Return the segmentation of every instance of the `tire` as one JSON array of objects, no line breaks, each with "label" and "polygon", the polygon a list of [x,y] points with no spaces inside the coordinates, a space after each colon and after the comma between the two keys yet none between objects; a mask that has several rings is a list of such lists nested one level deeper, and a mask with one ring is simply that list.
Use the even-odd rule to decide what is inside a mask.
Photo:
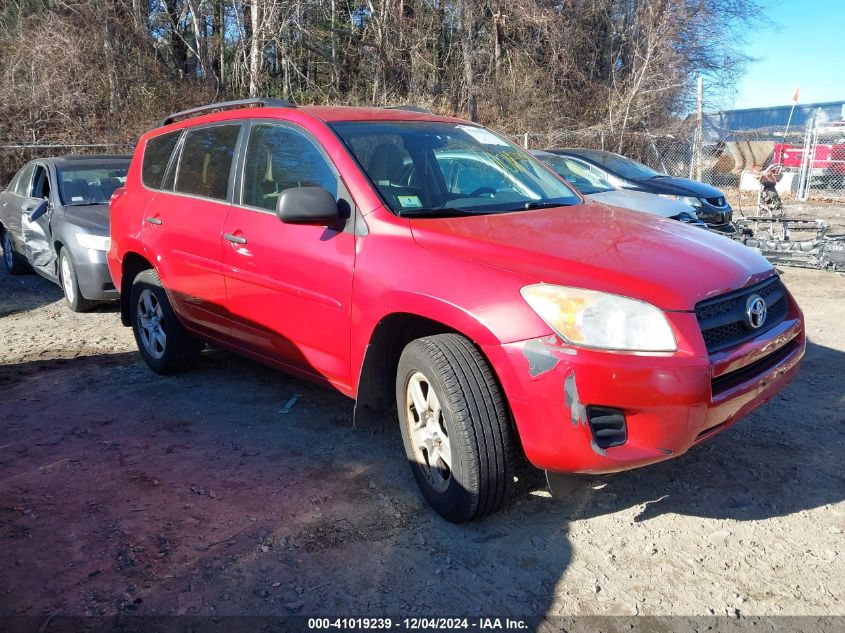
[{"label": "tire", "polygon": [[23,275],[31,273],[32,269],[24,257],[16,252],[12,243],[10,233],[5,229],[0,229],[2,232],[3,259],[7,270],[10,275]]},{"label": "tire", "polygon": [[84,312],[89,310],[95,306],[97,302],[89,300],[82,296],[79,286],[74,264],[66,248],[61,248],[59,255],[59,279],[67,305],[73,312]]},{"label": "tire", "polygon": [[201,343],[186,331],[173,310],[156,270],[149,269],[138,274],[132,284],[130,294],[130,319],[137,346],[144,361],[155,372],[164,375],[170,375],[185,369],[198,355],[202,347]]},{"label": "tire", "polygon": [[[451,522],[460,523],[480,518],[497,511],[509,499],[514,477],[514,441],[509,412],[500,387],[489,364],[473,343],[458,334],[443,334],[417,339],[409,344],[402,353],[397,369],[396,396],[403,442],[411,469],[425,499],[442,517]],[[425,415],[420,416],[417,409],[425,409]]]}]

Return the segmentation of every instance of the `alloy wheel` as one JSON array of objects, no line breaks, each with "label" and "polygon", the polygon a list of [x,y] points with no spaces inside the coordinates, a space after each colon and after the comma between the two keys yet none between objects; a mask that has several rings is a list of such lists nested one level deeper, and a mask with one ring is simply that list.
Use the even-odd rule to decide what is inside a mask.
[{"label": "alloy wheel", "polygon": [[61,276],[62,286],[69,304],[73,304],[75,297],[75,289],[69,259],[67,255],[64,255],[61,259]]},{"label": "alloy wheel", "polygon": [[166,335],[163,325],[164,318],[161,304],[155,294],[148,289],[144,289],[138,297],[137,314],[137,325],[141,341],[145,349],[153,358],[158,359],[164,355],[166,348]]},{"label": "alloy wheel", "polygon": [[449,486],[452,472],[451,465],[452,461],[449,435],[444,421],[442,408],[431,381],[419,371],[415,371],[407,381],[405,417],[413,450],[414,458],[433,489],[439,493],[445,493]]}]

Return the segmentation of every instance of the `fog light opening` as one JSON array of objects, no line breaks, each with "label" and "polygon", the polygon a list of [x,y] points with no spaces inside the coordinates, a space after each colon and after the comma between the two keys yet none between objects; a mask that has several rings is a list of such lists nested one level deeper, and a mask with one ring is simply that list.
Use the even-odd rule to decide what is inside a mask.
[{"label": "fog light opening", "polygon": [[596,446],[602,449],[623,445],[627,440],[627,424],[624,414],[621,410],[608,407],[590,405],[586,407],[589,426]]}]

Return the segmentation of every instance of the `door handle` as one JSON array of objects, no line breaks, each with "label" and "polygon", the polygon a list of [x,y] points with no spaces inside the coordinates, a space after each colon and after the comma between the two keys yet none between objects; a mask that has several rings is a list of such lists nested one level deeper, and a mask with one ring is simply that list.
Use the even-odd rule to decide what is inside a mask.
[{"label": "door handle", "polygon": [[239,244],[247,244],[247,240],[244,236],[239,236],[229,233],[224,234],[224,238],[228,241],[232,243]]},{"label": "door handle", "polygon": [[155,217],[148,217],[147,216],[146,221],[147,222],[154,225],[161,225],[163,221],[159,218]]}]

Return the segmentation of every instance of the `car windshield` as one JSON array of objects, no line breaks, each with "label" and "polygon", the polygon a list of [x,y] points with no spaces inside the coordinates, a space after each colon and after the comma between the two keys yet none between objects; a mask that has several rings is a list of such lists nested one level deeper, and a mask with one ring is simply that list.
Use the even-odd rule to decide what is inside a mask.
[{"label": "car windshield", "polygon": [[580,204],[578,196],[539,162],[516,146],[485,128],[449,122],[376,121],[359,122],[334,122],[332,128],[352,153],[393,213],[405,216],[425,216],[499,213],[546,207]]},{"label": "car windshield", "polygon": [[64,166],[58,169],[60,199],[64,206],[80,206],[98,204],[108,204],[112,193],[118,188],[124,185],[130,160],[98,164],[88,164],[76,166]]},{"label": "car windshield", "polygon": [[609,152],[590,151],[578,152],[585,158],[603,167],[609,171],[623,178],[631,180],[643,180],[666,175],[656,171],[644,164],[629,158]]},{"label": "car windshield", "polygon": [[613,185],[606,179],[590,169],[585,163],[566,157],[552,154],[536,155],[583,195],[602,193],[614,190]]}]

